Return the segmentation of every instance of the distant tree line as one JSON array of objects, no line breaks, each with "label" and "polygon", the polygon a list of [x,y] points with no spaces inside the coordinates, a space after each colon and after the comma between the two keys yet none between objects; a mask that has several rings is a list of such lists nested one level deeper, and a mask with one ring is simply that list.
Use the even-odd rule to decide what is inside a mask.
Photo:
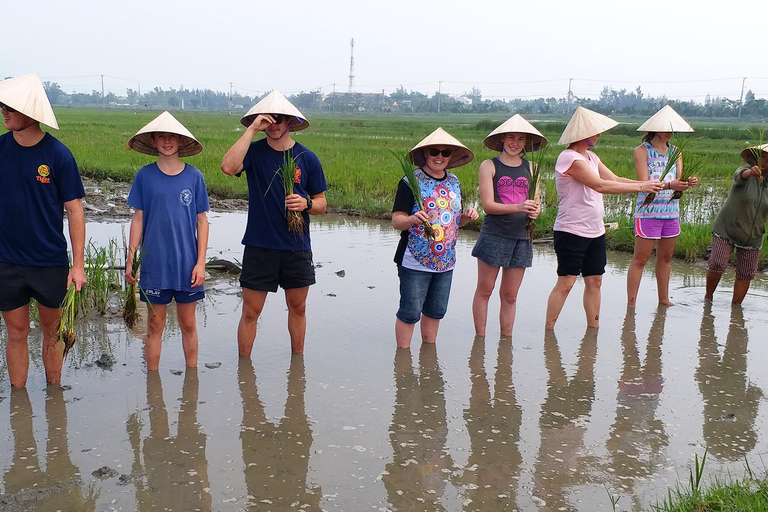
[{"label": "distant tree line", "polygon": [[[681,115],[689,117],[738,117],[757,118],[768,117],[768,100],[756,98],[751,90],[745,94],[744,102],[722,97],[706,97],[703,103],[694,101],[670,100],[665,97],[646,97],[640,87],[630,91],[605,87],[597,99],[573,97],[500,100],[483,99],[481,91],[475,88],[458,97],[438,92],[430,96],[417,91],[408,91],[402,86],[390,94],[378,93],[333,93],[324,95],[319,91],[303,92],[288,96],[300,110],[319,110],[341,112],[485,113],[557,114],[568,115],[579,105],[609,115],[615,114],[649,116],[666,104],[672,105]],[[43,82],[51,103],[59,105],[124,108],[207,110],[221,111],[248,108],[257,102],[263,95],[252,96],[202,89],[171,88],[166,90],[158,87],[147,91],[127,90],[123,97],[110,92],[103,97],[101,92],[95,90],[89,93],[65,93],[56,82]]]}]

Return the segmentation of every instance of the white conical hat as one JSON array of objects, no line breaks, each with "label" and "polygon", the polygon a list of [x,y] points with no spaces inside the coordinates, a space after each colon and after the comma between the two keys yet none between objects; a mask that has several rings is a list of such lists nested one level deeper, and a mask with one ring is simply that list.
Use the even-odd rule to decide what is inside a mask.
[{"label": "white conical hat", "polygon": [[757,165],[763,153],[768,152],[768,143],[760,145],[747,147],[740,154],[743,160],[753,165]]},{"label": "white conical hat", "polygon": [[536,151],[546,146],[548,142],[546,138],[531,124],[519,114],[515,114],[501,125],[491,132],[484,140],[484,145],[490,149],[496,151],[502,151],[503,147],[502,140],[507,133],[523,133],[527,135],[527,139],[525,147],[526,152]]},{"label": "white conical hat", "polygon": [[289,131],[299,131],[308,127],[309,123],[303,115],[283,94],[275,89],[266,96],[249,110],[241,119],[241,124],[247,127],[250,126],[256,116],[260,114],[284,114],[292,117],[289,123]]},{"label": "white conical hat", "polygon": [[180,135],[178,157],[185,157],[199,154],[203,149],[202,144],[172,115],[167,111],[165,111],[138,131],[127,143],[127,147],[141,153],[156,156],[159,154],[157,148],[152,145],[150,141],[153,133],[170,133]]},{"label": "white conical hat", "polygon": [[666,105],[640,126],[637,131],[646,132],[693,132],[694,130],[670,105]]},{"label": "white conical hat", "polygon": [[618,125],[618,123],[606,116],[582,107],[578,107],[571,118],[558,142],[559,145],[565,145],[580,141],[604,132]]},{"label": "white conical hat", "polygon": [[27,116],[36,121],[55,129],[59,129],[54,113],[41,82],[37,74],[33,73],[3,80],[0,84],[0,102]]},{"label": "white conical hat", "polygon": [[449,164],[445,167],[448,169],[459,167],[468,163],[474,158],[473,152],[452,136],[440,127],[438,128],[416,145],[408,154],[409,160],[414,164],[420,167],[426,163],[424,152],[420,149],[431,146],[449,146],[453,148],[453,152]]}]

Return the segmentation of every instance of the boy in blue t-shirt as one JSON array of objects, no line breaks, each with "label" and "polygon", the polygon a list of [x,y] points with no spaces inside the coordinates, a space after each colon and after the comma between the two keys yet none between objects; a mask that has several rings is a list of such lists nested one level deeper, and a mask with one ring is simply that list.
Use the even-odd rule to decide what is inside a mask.
[{"label": "boy in blue t-shirt", "polygon": [[[31,74],[0,81],[0,108],[7,133],[0,135],[0,310],[7,329],[7,363],[11,386],[18,388],[26,386],[29,364],[28,336],[30,331],[29,299],[36,299],[43,339],[42,356],[47,383],[60,383],[63,361],[58,329],[61,312],[60,305],[72,283],[78,291],[86,282],[84,267],[85,225],[82,200],[85,194],[75,159],[69,149],[50,134],[41,129],[41,123],[58,130],[57,121],[38,76]],[[70,267],[63,227],[65,209],[67,215],[73,262]]]},{"label": "boy in blue t-shirt", "polygon": [[198,355],[198,338],[195,316],[196,302],[204,298],[205,267],[209,228],[206,212],[210,209],[203,174],[196,168],[181,161],[180,157],[191,156],[202,152],[202,146],[187,129],[166,111],[140,130],[128,143],[130,148],[142,153],[159,156],[157,162],[143,167],[138,171],[126,203],[136,210],[131,222],[128,261],[126,265],[126,280],[130,285],[136,282],[131,263],[135,252],[140,248],[142,256],[139,282],[143,291],[140,295],[142,301],[149,302],[147,336],[145,342],[145,354],[148,371],[158,370],[168,303],[176,300],[178,321],[182,334],[182,343],[187,367],[197,367]]}]

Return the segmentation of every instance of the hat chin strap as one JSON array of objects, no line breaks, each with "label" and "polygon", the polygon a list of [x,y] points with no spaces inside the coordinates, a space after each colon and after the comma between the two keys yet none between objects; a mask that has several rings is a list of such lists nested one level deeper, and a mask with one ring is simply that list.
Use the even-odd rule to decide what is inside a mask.
[{"label": "hat chin strap", "polygon": [[279,140],[283,138],[286,134],[290,132],[290,123],[289,123],[285,130],[281,133],[279,137],[275,138],[270,136],[268,133],[266,133],[267,137],[268,137],[273,140]]}]

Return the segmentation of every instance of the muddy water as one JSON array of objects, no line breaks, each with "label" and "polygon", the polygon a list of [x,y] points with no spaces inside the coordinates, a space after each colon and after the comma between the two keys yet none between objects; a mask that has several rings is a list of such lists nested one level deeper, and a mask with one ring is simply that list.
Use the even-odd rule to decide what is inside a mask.
[{"label": "muddy water", "polygon": [[[706,476],[741,475],[745,456],[754,468],[768,449],[768,409],[763,391],[768,389],[768,351],[762,350],[768,328],[766,280],[760,276],[742,308],[730,308],[727,274],[711,308],[703,303],[704,267],[675,263],[672,279],[673,308],[657,309],[652,274],[645,275],[636,312],[626,312],[624,286],[628,255],[612,254],[605,278],[600,332],[586,331],[578,283],[552,335],[543,331],[545,302],[555,279],[555,256],[549,247],[536,247],[534,266],[523,281],[513,338],[498,340],[498,298],[491,299],[487,339],[475,339],[470,310],[475,281],[475,262],[470,253],[475,233],[462,235],[448,315],[441,325],[436,347],[421,347],[417,340],[410,351],[395,351],[393,326],[398,294],[393,254],[397,236],[387,224],[328,218],[312,228],[318,283],[309,292],[306,355],[290,356],[283,294],[269,295],[251,360],[238,361],[235,336],[241,303],[237,281],[221,276],[208,281],[208,298],[199,306],[200,368],[185,373],[178,325],[170,314],[159,372],[146,375],[141,342],[112,320],[85,325],[63,375],[64,389],[45,389],[37,330],[33,330],[30,378],[26,390],[10,391],[3,357],[0,381],[0,506],[4,510],[448,510],[610,510],[608,491],[621,498],[619,509],[651,504],[687,474],[694,456],[709,448]],[[213,214],[209,256],[241,258],[242,214]],[[89,235],[101,243],[120,236],[120,224],[88,224]],[[117,360],[111,370],[93,364],[104,352]]]}]

